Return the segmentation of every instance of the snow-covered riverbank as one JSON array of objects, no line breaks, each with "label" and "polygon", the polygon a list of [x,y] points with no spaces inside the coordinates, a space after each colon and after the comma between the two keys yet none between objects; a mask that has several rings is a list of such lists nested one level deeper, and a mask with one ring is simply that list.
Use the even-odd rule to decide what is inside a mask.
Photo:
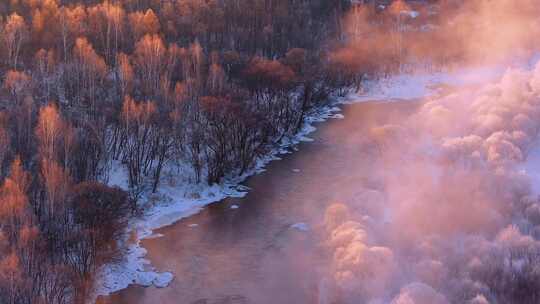
[{"label": "snow-covered riverbank", "polygon": [[[206,206],[230,197],[244,197],[250,189],[240,184],[250,176],[263,172],[269,162],[280,159],[280,155],[290,153],[298,143],[311,140],[308,135],[316,130],[314,124],[332,118],[339,119],[343,117],[340,113],[339,104],[349,102],[349,97],[344,98],[337,98],[330,104],[310,113],[301,129],[294,137],[283,139],[280,145],[274,149],[267,155],[259,159],[254,169],[238,177],[225,180],[222,184],[209,186],[203,183],[195,184],[184,174],[175,170],[166,172],[157,193],[146,196],[142,199],[146,209],[142,216],[134,219],[129,223],[125,241],[128,244],[121,261],[104,265],[98,272],[94,294],[94,298],[121,290],[132,284],[144,286],[165,287],[173,280],[174,275],[168,271],[162,272],[155,269],[145,257],[147,252],[141,245],[141,241],[148,238],[160,237],[152,231],[165,227],[197,213]],[[118,165],[111,172],[109,184],[126,189],[128,182],[127,173],[122,166]]]}]

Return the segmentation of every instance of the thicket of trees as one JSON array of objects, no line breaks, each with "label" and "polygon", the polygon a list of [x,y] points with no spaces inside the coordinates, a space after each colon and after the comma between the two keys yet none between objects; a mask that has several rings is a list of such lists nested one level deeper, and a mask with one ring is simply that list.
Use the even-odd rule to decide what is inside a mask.
[{"label": "thicket of trees", "polygon": [[[0,3],[0,303],[82,303],[87,296],[96,268],[116,255],[116,244],[141,192],[157,190],[164,167],[188,163],[192,168],[196,182],[217,183],[227,176],[244,173],[252,167],[257,158],[282,139],[295,133],[301,125],[307,112],[327,100],[328,96],[353,83],[357,77],[345,77],[332,65],[329,45],[342,34],[342,15],[351,3],[345,0],[109,0],[9,0]],[[129,173],[129,192],[105,186],[112,163],[120,163]]]}]

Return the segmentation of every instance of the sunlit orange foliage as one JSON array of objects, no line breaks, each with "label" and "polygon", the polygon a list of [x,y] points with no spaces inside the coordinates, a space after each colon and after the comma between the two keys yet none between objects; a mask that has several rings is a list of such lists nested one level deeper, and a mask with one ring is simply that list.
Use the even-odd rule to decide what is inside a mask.
[{"label": "sunlit orange foliage", "polygon": [[41,162],[41,173],[47,194],[48,210],[47,214],[52,220],[60,208],[64,207],[62,203],[66,200],[70,184],[70,178],[68,173],[54,160],[47,159],[43,158]]},{"label": "sunlit orange foliage", "polygon": [[5,89],[7,89],[17,101],[25,91],[30,88],[31,82],[31,77],[25,73],[13,70],[9,70],[6,74],[3,85]]},{"label": "sunlit orange foliage", "polygon": [[117,57],[118,73],[121,91],[121,95],[124,96],[130,93],[132,88],[134,77],[134,73],[133,68],[130,62],[129,56],[121,52]]},{"label": "sunlit orange foliage", "polygon": [[82,71],[84,76],[91,77],[91,76],[100,77],[104,77],[107,70],[107,66],[105,62],[95,51],[93,47],[90,43],[86,38],[78,38],[75,43],[73,50],[73,54]]},{"label": "sunlit orange foliage", "polygon": [[19,265],[20,267],[20,262],[19,258],[15,252],[11,252],[11,253],[3,258],[0,262],[0,279],[9,281],[13,282],[20,279],[20,272]]},{"label": "sunlit orange foliage", "polygon": [[55,159],[57,155],[59,141],[64,125],[64,123],[58,111],[57,107],[53,104],[43,106],[39,111],[38,122],[35,130],[36,136],[40,143],[39,149],[43,158],[48,159]]},{"label": "sunlit orange foliage", "polygon": [[122,118],[127,125],[134,123],[139,124],[148,123],[153,117],[157,110],[154,102],[149,101],[145,102],[137,103],[134,99],[129,96],[125,96],[124,100],[122,112]]},{"label": "sunlit orange foliage", "polygon": [[0,189],[0,218],[1,218],[11,225],[11,234],[15,233],[13,229],[16,229],[16,225],[24,219],[28,206],[29,201],[26,193],[29,181],[29,177],[27,173],[23,171],[20,159],[17,158],[13,163],[10,176],[4,180],[4,182]]},{"label": "sunlit orange foliage", "polygon": [[20,53],[22,48],[23,43],[28,37],[28,27],[23,17],[17,14],[18,13],[14,13],[8,17],[3,31],[3,36],[5,45],[5,49],[8,57],[7,60],[10,65],[15,68],[17,67]]},{"label": "sunlit orange foliage", "polygon": [[160,86],[160,80],[161,74],[165,66],[165,58],[167,50],[161,38],[157,35],[146,35],[135,45],[134,60],[138,71],[143,81],[143,91],[150,95],[158,90]]},{"label": "sunlit orange foliage", "polygon": [[398,15],[410,10],[410,8],[408,4],[403,0],[397,0],[393,2],[389,8],[390,13],[397,16]]},{"label": "sunlit orange foliage", "polygon": [[133,33],[135,40],[138,40],[142,37],[146,35],[154,35],[160,33],[160,25],[159,20],[152,9],[149,9],[144,12],[134,12],[128,15],[130,27]]}]

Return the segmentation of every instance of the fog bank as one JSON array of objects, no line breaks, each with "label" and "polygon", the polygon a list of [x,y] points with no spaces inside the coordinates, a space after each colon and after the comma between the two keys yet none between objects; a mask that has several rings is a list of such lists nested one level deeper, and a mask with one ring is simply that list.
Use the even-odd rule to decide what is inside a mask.
[{"label": "fog bank", "polygon": [[345,303],[431,304],[436,303],[537,303],[540,292],[540,204],[536,193],[532,192],[527,170],[536,170],[537,164],[521,169],[531,149],[538,149],[537,137],[540,126],[540,63],[532,70],[509,69],[499,81],[472,88],[463,88],[451,94],[426,100],[417,112],[402,123],[375,127],[369,136],[381,159],[373,173],[377,186],[363,191],[360,199],[353,203],[347,202],[337,203],[325,210],[326,244],[331,256],[329,272],[335,286],[333,295]]}]

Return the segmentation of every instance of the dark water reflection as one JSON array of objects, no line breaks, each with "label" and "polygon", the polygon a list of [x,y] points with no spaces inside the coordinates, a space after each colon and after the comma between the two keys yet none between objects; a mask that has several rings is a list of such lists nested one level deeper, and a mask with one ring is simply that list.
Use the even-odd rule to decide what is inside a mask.
[{"label": "dark water reflection", "polygon": [[[417,103],[411,102],[363,103],[343,107],[345,119],[334,119],[317,126],[319,130],[312,134],[313,142],[301,143],[299,152],[284,156],[282,160],[271,163],[263,174],[250,178],[247,184],[253,190],[243,199],[229,199],[209,207],[199,214],[157,231],[165,236],[160,238],[145,240],[142,245],[149,250],[148,257],[159,271],[172,271],[176,277],[169,287],[161,289],[133,286],[102,300],[107,303],[132,304],[179,303],[183,304],[268,303],[319,303],[319,283],[324,273],[326,259],[321,248],[321,239],[318,233],[326,207],[333,202],[354,200],[357,193],[364,187],[370,187],[370,176],[377,161],[377,155],[366,135],[372,126],[399,122],[415,109]],[[307,223],[310,228],[308,232],[290,228],[294,223]],[[233,204],[239,205],[240,209],[230,209]]]}]

